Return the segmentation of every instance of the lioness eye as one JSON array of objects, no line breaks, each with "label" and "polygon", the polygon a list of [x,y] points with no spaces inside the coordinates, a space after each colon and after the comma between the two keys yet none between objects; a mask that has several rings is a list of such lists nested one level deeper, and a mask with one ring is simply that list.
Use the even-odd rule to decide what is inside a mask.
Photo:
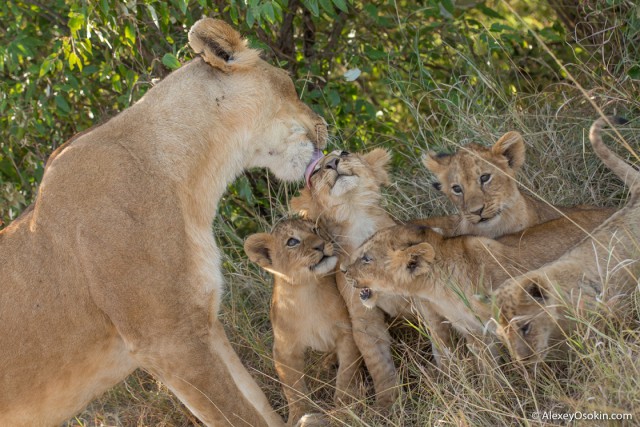
[{"label": "lioness eye", "polygon": [[287,240],[286,244],[288,247],[292,247],[296,246],[301,243],[300,242],[298,239],[294,238],[291,238]]},{"label": "lioness eye", "polygon": [[484,174],[480,176],[480,182],[484,184],[484,183],[488,183],[491,179],[492,178],[490,174]]},{"label": "lioness eye", "polygon": [[372,259],[369,255],[365,254],[366,255],[363,255],[361,259],[363,263],[368,264],[372,261]]},{"label": "lioness eye", "polygon": [[526,336],[530,333],[531,329],[531,322],[528,322],[520,328],[520,329],[522,336]]},{"label": "lioness eye", "polygon": [[341,151],[340,156],[343,157],[348,156],[350,153],[346,151]]},{"label": "lioness eye", "polygon": [[453,193],[457,195],[459,195],[463,193],[462,187],[459,185],[453,185],[452,188]]}]

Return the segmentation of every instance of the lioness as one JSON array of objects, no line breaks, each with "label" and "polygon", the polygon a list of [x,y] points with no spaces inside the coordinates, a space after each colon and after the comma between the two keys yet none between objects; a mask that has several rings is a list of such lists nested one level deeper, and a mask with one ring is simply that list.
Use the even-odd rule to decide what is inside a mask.
[{"label": "lioness", "polygon": [[[530,195],[520,192],[515,176],[525,161],[525,145],[520,133],[512,131],[505,134],[490,148],[474,143],[466,145],[453,154],[430,152],[423,159],[424,165],[437,177],[434,187],[445,194],[458,210],[458,215],[430,218],[412,222],[439,228],[445,236],[454,236],[470,234],[493,238],[520,231],[526,228],[557,218],[582,208],[555,207]],[[590,213],[600,218],[600,213],[594,208],[584,208],[584,214]],[[609,215],[613,213],[614,209],[606,209]]]},{"label": "lioness", "polygon": [[298,219],[290,219],[277,224],[271,233],[260,233],[249,236],[245,242],[244,247],[249,259],[274,275],[274,281],[270,315],[274,338],[273,354],[276,369],[289,405],[289,423],[294,424],[306,412],[312,409],[308,402],[309,391],[304,380],[304,357],[306,348],[324,352],[336,352],[339,365],[336,381],[335,403],[349,401],[354,392],[353,382],[360,365],[360,354],[353,338],[348,310],[336,286],[334,270],[338,259],[329,237],[316,228],[314,222]]},{"label": "lioness", "polygon": [[268,167],[282,180],[295,180],[304,175],[306,165],[319,154],[327,136],[325,121],[300,101],[288,73],[265,63],[237,32],[220,20],[202,19],[191,28],[188,41],[199,57],[165,78],[133,106],[55,151],[47,167],[34,206],[0,233],[0,367],[0,426],[47,426],[61,423],[140,366],[160,379],[207,425],[277,426],[283,424],[233,350],[217,317],[223,290],[219,251],[210,230],[218,201],[232,179],[247,167]]},{"label": "lioness", "polygon": [[[491,306],[487,302],[487,298],[495,287],[509,277],[542,265],[557,258],[563,253],[606,219],[608,214],[600,209],[593,212],[581,212],[532,227],[522,232],[505,236],[497,240],[469,235],[451,238],[446,238],[429,227],[413,225],[399,225],[379,231],[363,244],[354,254],[351,265],[345,268],[346,274],[360,290],[360,297],[365,305],[375,307],[384,296],[397,295],[423,299],[430,304],[422,310],[436,340],[433,344],[434,357],[438,365],[444,365],[440,354],[448,355],[452,346],[449,324],[466,338],[468,343],[478,351],[484,350],[478,345],[481,340],[492,350],[495,337],[486,334],[487,323],[491,317]],[[493,350],[493,357],[498,357]]]},{"label": "lioness", "polygon": [[[575,328],[576,311],[584,313],[596,310],[605,315],[609,312],[617,316],[625,316],[632,312],[629,306],[631,293],[638,291],[640,272],[640,173],[613,153],[602,141],[601,131],[606,122],[602,117],[593,123],[590,130],[590,141],[597,155],[631,190],[627,205],[614,214],[581,243],[556,261],[507,282],[496,291],[495,299],[500,311],[498,332],[518,359],[536,362],[543,360],[553,348],[553,353],[561,353],[565,350],[562,344]],[[610,118],[613,123],[622,124],[625,120]]]},{"label": "lioness", "polygon": [[[299,196],[291,200],[291,209],[318,223],[332,236],[341,252],[340,262],[345,262],[359,245],[377,230],[396,224],[381,205],[382,196],[380,187],[389,183],[387,168],[391,155],[384,149],[375,149],[365,154],[358,154],[336,151],[327,155],[307,172],[307,187],[302,190]],[[347,305],[351,318],[354,337],[374,382],[377,406],[387,408],[394,402],[398,394],[397,379],[390,348],[391,339],[385,322],[383,310],[394,316],[410,313],[410,304],[406,299],[390,297],[380,301],[379,308],[369,310],[361,304],[357,293],[344,279],[343,274],[337,273],[336,277],[339,290]]]}]

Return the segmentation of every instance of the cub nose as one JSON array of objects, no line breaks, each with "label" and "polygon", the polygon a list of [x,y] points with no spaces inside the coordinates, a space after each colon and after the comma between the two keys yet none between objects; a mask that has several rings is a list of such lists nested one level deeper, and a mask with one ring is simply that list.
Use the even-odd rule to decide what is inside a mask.
[{"label": "cub nose", "polygon": [[483,206],[481,207],[480,208],[470,212],[472,213],[472,214],[480,216],[482,213],[484,208]]},{"label": "cub nose", "polygon": [[335,157],[325,164],[325,168],[328,169],[332,169],[337,171],[337,167],[339,163],[340,159],[337,157]]}]

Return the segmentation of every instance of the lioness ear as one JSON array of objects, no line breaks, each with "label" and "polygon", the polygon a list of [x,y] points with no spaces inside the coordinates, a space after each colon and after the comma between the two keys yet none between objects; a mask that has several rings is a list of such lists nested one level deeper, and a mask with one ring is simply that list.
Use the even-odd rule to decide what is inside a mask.
[{"label": "lioness ear", "polygon": [[524,163],[525,159],[525,146],[523,138],[521,134],[515,131],[510,131],[505,134],[495,143],[491,149],[492,153],[497,155],[501,155],[507,158],[510,167],[515,171],[519,170]]},{"label": "lioness ear", "polygon": [[247,238],[244,244],[244,250],[251,261],[266,269],[272,267],[272,262],[270,244],[273,239],[271,235],[267,233],[258,233],[252,235]]},{"label": "lioness ear", "polygon": [[429,264],[433,262],[435,258],[435,250],[429,243],[423,242],[404,249],[394,251],[391,257],[391,267],[397,271],[405,271],[409,274],[415,276],[426,273],[430,269]]},{"label": "lioness ear", "polygon": [[209,18],[203,18],[196,22],[190,30],[188,36],[190,45],[195,52],[203,57],[204,61],[212,66],[225,72],[229,72],[236,69],[249,67],[254,65],[259,58],[259,52],[253,49],[248,48],[246,40],[241,37],[239,33],[226,23],[220,20]]},{"label": "lioness ear", "polygon": [[391,159],[391,154],[386,150],[381,148],[377,148],[363,155],[364,160],[370,165],[372,171],[376,177],[380,185],[389,185],[390,183],[388,173],[388,166]]},{"label": "lioness ear", "polygon": [[[426,168],[431,172],[436,175],[438,175],[446,170],[450,163],[451,159],[451,154],[445,153],[437,153],[434,151],[429,151],[425,156],[424,154],[422,161]],[[435,188],[439,190],[438,186]]]}]

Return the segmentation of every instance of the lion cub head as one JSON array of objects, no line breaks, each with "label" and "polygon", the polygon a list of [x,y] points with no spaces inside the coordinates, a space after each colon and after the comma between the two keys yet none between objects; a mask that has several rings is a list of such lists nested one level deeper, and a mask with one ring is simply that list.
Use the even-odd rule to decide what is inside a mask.
[{"label": "lion cub head", "polygon": [[276,225],[271,233],[259,233],[249,236],[245,242],[244,249],[250,260],[271,273],[291,283],[295,284],[315,282],[314,277],[332,273],[336,265],[337,261],[330,238],[320,230],[310,221],[299,219],[288,219]]},{"label": "lion cub head", "polygon": [[566,340],[566,334],[570,333],[575,323],[569,319],[570,315],[567,311],[568,303],[543,275],[533,272],[506,281],[495,293],[495,303],[499,311],[497,334],[509,348],[511,353],[519,360],[533,362],[540,361],[548,357],[550,352],[558,354],[566,350],[563,344]]},{"label": "lion cub head", "polygon": [[412,296],[415,282],[423,277],[432,270],[432,264],[435,259],[435,251],[433,246],[424,240],[434,243],[441,240],[442,236],[435,231],[427,227],[408,225],[400,225],[380,230],[362,244],[351,259],[351,265],[343,269],[348,278],[353,281],[355,287],[360,289],[360,299],[366,307],[374,307],[381,294],[390,294],[408,296]]},{"label": "lion cub head", "polygon": [[508,132],[503,136],[490,148],[473,143],[461,148],[454,154],[446,154],[431,152],[424,158],[424,165],[437,177],[434,187],[445,194],[455,205],[463,221],[473,227],[476,234],[489,236],[493,234],[489,230],[494,228],[511,216],[516,215],[521,196],[515,178],[516,174],[523,164],[525,157],[525,148],[522,136],[517,132]]},{"label": "lion cub head", "polygon": [[[300,212],[311,218],[316,218],[330,213],[329,211],[339,209],[348,210],[347,206],[378,206],[381,196],[380,187],[389,184],[387,166],[390,160],[390,155],[385,149],[375,149],[367,153],[362,154],[343,151],[334,151],[319,159],[307,172],[306,179],[307,187],[303,189],[298,197],[292,199],[291,204],[292,210]],[[340,212],[333,212],[339,216]]]}]

